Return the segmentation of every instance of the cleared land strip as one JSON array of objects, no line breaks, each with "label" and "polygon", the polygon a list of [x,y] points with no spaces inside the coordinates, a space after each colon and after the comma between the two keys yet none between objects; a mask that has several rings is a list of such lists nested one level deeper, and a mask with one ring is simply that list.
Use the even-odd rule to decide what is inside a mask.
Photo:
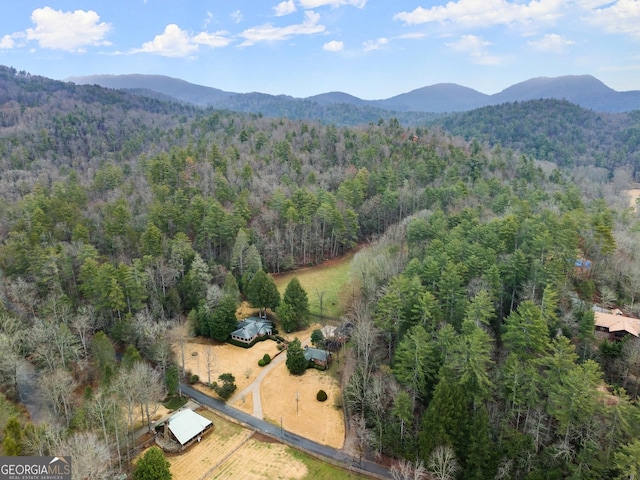
[{"label": "cleared land strip", "polygon": [[209,479],[214,480],[228,480],[241,478],[245,480],[278,479],[287,479],[292,480],[306,478],[308,471],[306,465],[290,453],[289,447],[279,443],[271,443],[267,441],[261,441],[253,437],[242,446],[238,453],[223,463],[219,467]]},{"label": "cleared land strip", "polygon": [[243,438],[241,442],[236,444],[233,449],[229,450],[222,458],[205,473],[199,477],[199,480],[204,480],[210,476],[219,466],[225,462],[246,444],[250,440],[254,433],[255,432],[247,431],[247,435]]}]

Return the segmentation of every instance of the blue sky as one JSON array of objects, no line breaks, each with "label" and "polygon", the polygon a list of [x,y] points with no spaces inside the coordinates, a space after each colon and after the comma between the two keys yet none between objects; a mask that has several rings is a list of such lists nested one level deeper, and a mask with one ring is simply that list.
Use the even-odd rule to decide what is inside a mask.
[{"label": "blue sky", "polygon": [[0,64],[56,79],[85,75],[138,73],[167,75],[232,92],[260,92],[303,97],[338,90],[366,99],[386,98],[421,87],[445,82],[456,83],[490,94],[531,77],[591,74],[618,91],[640,90],[640,0],[453,0],[449,1],[403,0],[126,0],[3,0],[0,10]]}]

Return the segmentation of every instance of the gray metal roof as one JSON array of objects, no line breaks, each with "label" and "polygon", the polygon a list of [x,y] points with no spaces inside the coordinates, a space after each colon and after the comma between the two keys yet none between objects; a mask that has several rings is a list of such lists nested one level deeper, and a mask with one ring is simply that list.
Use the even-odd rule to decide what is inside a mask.
[{"label": "gray metal roof", "polygon": [[206,418],[189,409],[185,409],[178,412],[169,418],[168,423],[169,429],[180,443],[182,446],[195,437],[207,428],[212,422]]},{"label": "gray metal roof", "polygon": [[273,327],[273,323],[267,320],[257,319],[255,317],[251,317],[237,324],[239,328],[231,333],[232,336],[240,337],[249,340],[253,339],[257,335],[264,335],[271,331]]},{"label": "gray metal roof", "polygon": [[327,362],[330,355],[329,351],[309,347],[305,345],[304,352],[304,356],[307,361],[314,360],[325,362]]}]

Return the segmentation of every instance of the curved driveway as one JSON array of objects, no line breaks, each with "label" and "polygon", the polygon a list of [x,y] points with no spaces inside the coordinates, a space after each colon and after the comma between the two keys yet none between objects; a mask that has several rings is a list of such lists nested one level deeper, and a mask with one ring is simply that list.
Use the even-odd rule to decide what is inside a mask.
[{"label": "curved driveway", "polygon": [[331,463],[339,464],[347,468],[355,469],[372,476],[384,479],[392,478],[388,469],[384,466],[363,459],[361,462],[339,450],[317,443],[262,420],[232,407],[195,389],[191,386],[183,383],[181,386],[182,392],[201,404],[209,407],[248,426],[257,431],[279,440],[283,443],[331,460]]},{"label": "curved driveway", "polygon": [[[263,411],[261,401],[260,387],[262,382],[271,371],[277,366],[286,361],[286,351],[282,351],[276,356],[272,360],[269,364],[263,367],[259,375],[246,387],[242,390],[235,393],[232,397],[227,400],[227,404],[233,404],[238,399],[249,393],[252,393],[252,415],[257,418],[264,419]],[[302,347],[309,344],[309,338],[301,342]]]},{"label": "curved driveway", "polygon": [[242,390],[236,393],[226,401],[230,404],[233,404],[236,400],[236,399],[244,397],[246,394],[251,393],[253,406],[252,415],[257,418],[262,420],[264,418],[261,401],[260,387],[262,382],[272,369],[286,360],[286,354],[281,353],[273,359],[269,364],[263,367],[259,375],[246,387]]}]

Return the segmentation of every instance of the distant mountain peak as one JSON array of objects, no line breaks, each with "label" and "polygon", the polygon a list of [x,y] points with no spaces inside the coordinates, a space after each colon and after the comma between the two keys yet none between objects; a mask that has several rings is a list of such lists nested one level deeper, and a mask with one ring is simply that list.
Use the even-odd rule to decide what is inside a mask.
[{"label": "distant mountain peak", "polygon": [[590,75],[569,75],[557,77],[537,77],[512,85],[501,92],[493,96],[498,102],[521,100],[526,100],[544,98],[549,98],[566,99],[571,101],[584,96],[604,95],[608,95],[616,92],[599,80]]},{"label": "distant mountain peak", "polygon": [[244,112],[291,111],[290,104],[284,111],[274,106],[279,102],[313,102],[321,106],[348,105],[377,108],[392,112],[420,112],[439,113],[468,111],[485,106],[518,101],[524,101],[548,98],[563,99],[582,107],[604,112],[622,112],[640,109],[640,91],[616,92],[592,75],[571,75],[555,77],[536,77],[513,85],[494,95],[488,95],[455,83],[439,83],[423,87],[385,99],[377,100],[364,100],[344,92],[336,91],[303,98],[296,98],[286,95],[276,96],[257,92],[251,93],[235,93],[193,84],[180,79],[159,75],[129,74],[125,75],[96,75],[85,77],[72,77],[67,80],[80,84],[96,84],[109,88],[135,90],[142,93],[150,90],[186,102],[198,105],[232,109],[241,107]]}]

